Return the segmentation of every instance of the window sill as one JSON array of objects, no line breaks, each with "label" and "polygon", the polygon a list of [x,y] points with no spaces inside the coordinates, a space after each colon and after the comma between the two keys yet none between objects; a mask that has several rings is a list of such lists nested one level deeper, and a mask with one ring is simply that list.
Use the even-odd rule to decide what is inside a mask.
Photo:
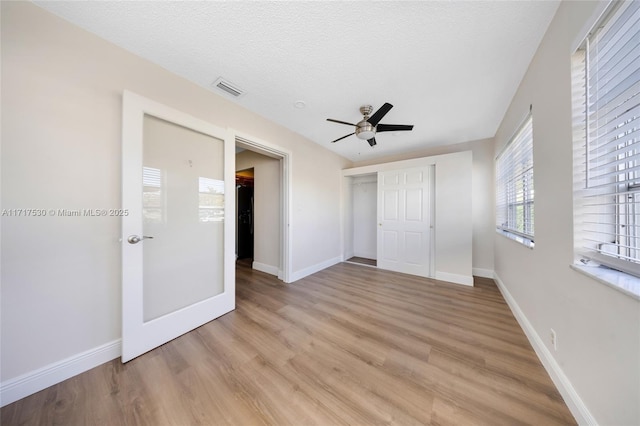
[{"label": "window sill", "polygon": [[517,242],[523,245],[528,248],[533,249],[534,247],[534,242],[528,238],[523,237],[519,235],[506,231],[497,229],[496,232],[500,235]]},{"label": "window sill", "polygon": [[602,266],[587,266],[572,264],[571,268],[606,285],[615,289],[639,301],[640,301],[640,278],[615,270]]}]

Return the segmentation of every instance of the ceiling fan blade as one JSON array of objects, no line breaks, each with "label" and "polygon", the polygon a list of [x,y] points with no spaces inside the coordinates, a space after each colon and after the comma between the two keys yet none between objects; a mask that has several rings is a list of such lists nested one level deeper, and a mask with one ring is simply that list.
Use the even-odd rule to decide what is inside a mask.
[{"label": "ceiling fan blade", "polygon": [[408,131],[412,130],[414,126],[412,125],[405,125],[385,124],[379,124],[375,127],[377,132],[399,131]]},{"label": "ceiling fan blade", "polygon": [[333,122],[337,123],[342,124],[353,126],[355,126],[355,124],[349,123],[344,121],[332,119],[328,118],[327,121]]},{"label": "ceiling fan blade", "polygon": [[371,147],[375,146],[377,144],[375,138],[375,137],[372,138],[367,140],[367,141]]},{"label": "ceiling fan blade", "polygon": [[348,137],[355,134],[355,132],[352,133],[347,135],[346,135],[335,140],[330,143],[333,143],[337,142]]},{"label": "ceiling fan blade", "polygon": [[367,121],[371,124],[375,126],[379,123],[379,122],[393,107],[394,106],[388,103],[386,103],[378,109]]}]

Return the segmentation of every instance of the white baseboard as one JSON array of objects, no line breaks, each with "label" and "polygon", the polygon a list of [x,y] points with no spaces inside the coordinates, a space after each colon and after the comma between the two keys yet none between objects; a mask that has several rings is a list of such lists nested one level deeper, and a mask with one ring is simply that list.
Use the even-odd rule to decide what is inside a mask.
[{"label": "white baseboard", "polygon": [[598,425],[597,421],[592,415],[563,371],[541,338],[527,318],[498,275],[494,272],[494,279],[505,300],[527,337],[538,357],[557,388],[575,419],[581,425]]},{"label": "white baseboard", "polygon": [[436,271],[435,275],[435,279],[438,280],[445,281],[468,286],[473,286],[473,276],[469,275],[469,276],[465,275],[455,274],[444,272]]},{"label": "white baseboard", "polygon": [[473,275],[479,277],[493,279],[494,277],[494,271],[492,270],[480,268],[473,268],[472,271]]},{"label": "white baseboard", "polygon": [[252,262],[252,268],[259,271],[276,276],[279,276],[279,268],[275,266],[269,265],[263,263],[257,262],[253,261],[255,262]]},{"label": "white baseboard", "polygon": [[332,258],[320,263],[311,266],[298,271],[293,272],[291,277],[290,283],[294,282],[307,276],[327,268],[341,262],[342,260],[340,255],[336,257]]},{"label": "white baseboard", "polygon": [[121,356],[121,340],[119,339],[70,357],[63,360],[3,382],[0,385],[0,406],[4,406],[91,369],[106,362],[110,361]]}]

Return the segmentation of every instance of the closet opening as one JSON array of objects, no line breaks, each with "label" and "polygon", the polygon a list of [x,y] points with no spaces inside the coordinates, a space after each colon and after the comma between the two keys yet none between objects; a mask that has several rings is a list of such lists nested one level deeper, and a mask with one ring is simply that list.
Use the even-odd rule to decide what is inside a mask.
[{"label": "closet opening", "polygon": [[[375,259],[377,268],[466,285],[473,286],[472,263],[473,259],[472,174],[473,167],[471,151],[459,152],[344,169],[342,191],[342,261],[349,261],[353,256]],[[372,208],[374,192],[376,196],[376,208]],[[361,230],[370,238],[362,238]],[[374,182],[377,190],[373,192]]]},{"label": "closet opening", "polygon": [[343,258],[345,262],[356,263],[388,270],[426,277],[433,277],[434,253],[435,180],[435,164],[421,164],[417,166],[358,173],[358,168],[344,171],[344,247]]},{"label": "closet opening", "polygon": [[375,267],[377,266],[377,173],[359,176],[350,177],[351,195],[351,216],[350,221],[352,224],[352,255],[345,261]]}]

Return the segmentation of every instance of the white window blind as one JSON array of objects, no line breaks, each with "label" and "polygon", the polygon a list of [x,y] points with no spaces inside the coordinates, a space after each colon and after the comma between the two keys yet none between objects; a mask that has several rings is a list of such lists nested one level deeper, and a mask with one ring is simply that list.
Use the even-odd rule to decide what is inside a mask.
[{"label": "white window blind", "polygon": [[143,218],[146,223],[162,223],[165,215],[164,213],[163,182],[162,170],[155,168],[147,167],[143,167]]},{"label": "white window blind", "polygon": [[573,56],[574,154],[576,190],[574,198],[575,206],[575,235],[577,251],[580,255],[611,267],[640,276],[640,1],[615,2],[604,19],[586,39],[583,47]]},{"label": "white window blind", "polygon": [[143,187],[159,188],[163,187],[162,186],[162,171],[159,169],[148,167],[143,167]]},{"label": "white window blind", "polygon": [[529,243],[533,243],[534,235],[534,183],[533,160],[533,134],[532,117],[530,113],[523,123],[496,160],[496,227],[498,231],[510,233],[527,239]]}]

